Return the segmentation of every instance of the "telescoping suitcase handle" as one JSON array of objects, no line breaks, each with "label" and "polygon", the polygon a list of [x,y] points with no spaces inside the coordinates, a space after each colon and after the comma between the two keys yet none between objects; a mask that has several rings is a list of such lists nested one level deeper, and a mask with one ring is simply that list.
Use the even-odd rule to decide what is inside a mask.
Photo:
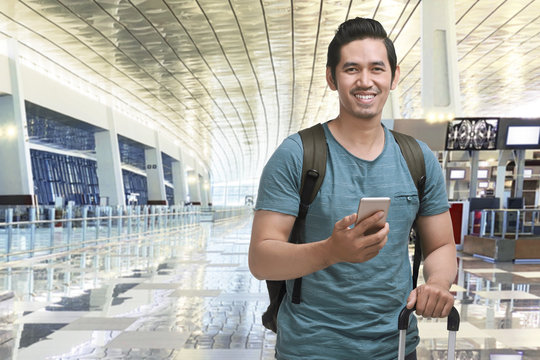
[{"label": "telescoping suitcase handle", "polygon": [[[459,330],[460,318],[459,314],[456,308],[452,306],[447,322],[447,330],[449,331],[448,342],[448,360],[455,360],[455,355],[456,333]],[[406,337],[406,333],[408,328],[410,315],[414,310],[415,312],[415,307],[411,309],[404,307],[400,313],[398,319],[399,339],[398,360],[405,360]]]}]

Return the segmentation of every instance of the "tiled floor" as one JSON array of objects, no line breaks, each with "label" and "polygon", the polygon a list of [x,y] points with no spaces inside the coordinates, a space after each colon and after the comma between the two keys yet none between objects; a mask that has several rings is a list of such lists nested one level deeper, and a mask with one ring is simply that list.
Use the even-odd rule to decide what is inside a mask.
[{"label": "tiled floor", "polygon": [[[4,344],[0,356],[8,354],[15,359],[135,359],[240,360],[245,359],[264,360],[273,358],[274,334],[264,330],[259,318],[267,304],[266,285],[252,277],[247,266],[250,226],[250,218],[213,224],[203,222],[197,241],[183,241],[175,258],[163,260],[158,270],[147,271],[143,269],[127,274],[76,274],[77,268],[71,264],[51,264],[55,269],[55,286],[46,297],[40,293],[38,272],[33,274],[36,283],[34,301],[16,301],[17,317],[13,325],[15,339]],[[456,306],[461,316],[460,330],[457,334],[457,359],[518,359],[509,355],[518,353],[525,359],[540,359],[540,264],[489,263],[473,257],[460,255],[458,283],[452,287],[457,299]],[[419,359],[446,359],[447,334],[445,321],[420,319],[419,324],[422,341],[418,349]],[[84,278],[94,276],[94,288],[66,286],[66,279]],[[498,358],[494,354],[507,355]]]}]

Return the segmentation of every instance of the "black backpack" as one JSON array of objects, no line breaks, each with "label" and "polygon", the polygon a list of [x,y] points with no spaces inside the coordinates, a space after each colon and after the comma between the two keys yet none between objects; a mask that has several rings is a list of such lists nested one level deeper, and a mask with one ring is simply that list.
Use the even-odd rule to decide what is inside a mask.
[{"label": "black backpack", "polygon": [[[305,242],[304,237],[305,220],[310,205],[316,196],[325,176],[327,153],[327,145],[324,130],[322,124],[317,124],[309,128],[300,131],[304,151],[303,160],[299,212],[294,223],[288,242],[300,244]],[[426,177],[426,173],[423,153],[417,141],[411,136],[397,132],[391,131],[401,150],[417,189],[420,201],[422,200]],[[270,303],[266,311],[262,316],[263,326],[277,333],[277,314],[281,303],[286,292],[285,280],[276,281],[268,279],[266,282],[270,299]],[[411,234],[415,234],[414,239],[415,246],[413,266],[413,288],[416,288],[421,256],[420,239],[416,229],[416,219],[411,229]],[[296,278],[294,284],[292,298],[292,302],[296,304],[300,303],[302,278]]]}]

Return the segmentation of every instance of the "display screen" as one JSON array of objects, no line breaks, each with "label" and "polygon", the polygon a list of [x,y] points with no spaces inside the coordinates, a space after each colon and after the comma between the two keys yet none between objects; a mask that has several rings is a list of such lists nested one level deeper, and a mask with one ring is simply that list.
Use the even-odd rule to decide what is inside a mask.
[{"label": "display screen", "polygon": [[484,119],[456,118],[448,124],[445,148],[447,150],[496,150],[499,119]]},{"label": "display screen", "polygon": [[465,178],[465,170],[463,169],[454,169],[450,170],[450,179],[456,180],[460,180]]},{"label": "display screen", "polygon": [[508,126],[507,130],[506,147],[516,147],[518,148],[523,147],[532,148],[539,147],[540,141],[540,126]]},{"label": "display screen", "polygon": [[488,188],[489,186],[489,182],[485,181],[481,182],[479,182],[478,185],[479,188]]},{"label": "display screen", "polygon": [[488,169],[478,169],[477,174],[477,178],[480,179],[487,179],[488,177]]}]

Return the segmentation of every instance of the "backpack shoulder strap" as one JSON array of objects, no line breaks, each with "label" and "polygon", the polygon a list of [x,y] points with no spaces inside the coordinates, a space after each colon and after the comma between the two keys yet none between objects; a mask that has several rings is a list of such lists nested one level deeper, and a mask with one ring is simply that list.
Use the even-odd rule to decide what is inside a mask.
[{"label": "backpack shoulder strap", "polygon": [[[416,139],[411,136],[391,130],[394,137],[399,146],[403,156],[406,161],[409,170],[418,192],[419,201],[421,202],[423,197],[426,178],[426,172],[424,158],[422,150]],[[413,275],[412,273],[413,288],[417,288],[417,283],[422,255],[420,240],[420,236],[416,230],[416,218],[412,227],[415,231],[416,235],[415,240],[415,245],[413,261]]]},{"label": "backpack shoulder strap", "polygon": [[[319,123],[309,128],[301,130],[299,133],[301,137],[304,153],[303,157],[302,174],[300,193],[300,199],[299,212],[292,229],[289,241],[297,244],[305,242],[304,238],[305,220],[309,206],[316,196],[325,176],[327,155],[327,144],[323,126]],[[295,279],[292,295],[292,303],[299,304],[301,300],[301,290],[302,278]]]},{"label": "backpack shoulder strap", "polygon": [[305,196],[308,196],[307,205],[311,204],[318,192],[323,181],[325,175],[327,155],[327,147],[326,138],[322,124],[319,123],[311,127],[304,129],[299,132],[302,141],[304,154],[303,155],[302,175],[300,191],[301,199],[305,187],[307,178],[314,175],[313,172],[314,170],[318,175],[312,190]]},{"label": "backpack shoulder strap", "polygon": [[415,138],[411,136],[391,130],[394,137],[399,146],[403,156],[408,166],[408,168],[418,192],[419,198],[421,200],[423,196],[426,177],[426,172],[424,158],[422,150]]}]

